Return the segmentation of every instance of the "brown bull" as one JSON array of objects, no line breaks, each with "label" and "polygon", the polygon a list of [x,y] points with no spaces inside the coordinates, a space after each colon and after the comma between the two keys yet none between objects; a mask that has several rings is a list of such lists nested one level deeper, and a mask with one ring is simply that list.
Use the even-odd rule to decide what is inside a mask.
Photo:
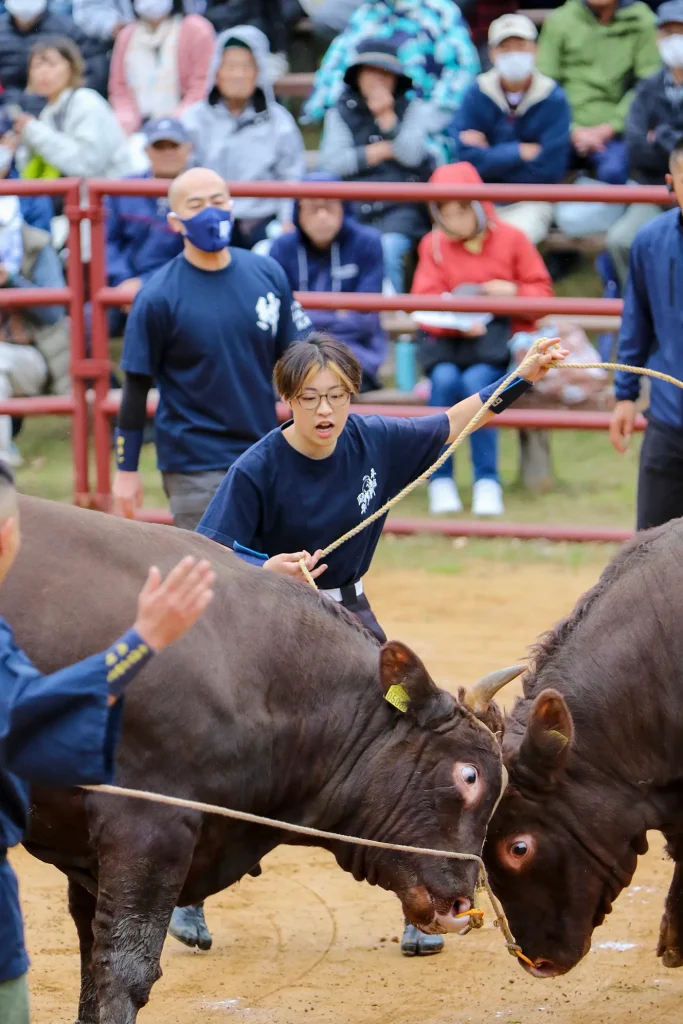
[{"label": "brown bull", "polygon": [[571,969],[589,951],[593,930],[603,922],[619,892],[631,881],[639,855],[647,851],[647,830],[661,830],[676,867],[662,922],[658,952],[667,967],[683,965],[683,567],[683,519],[635,537],[606,568],[596,586],[579,601],[572,615],[542,639],[535,652],[535,665],[524,681],[524,697],[518,700],[505,726],[504,759],[510,775],[510,785],[490,824],[484,855],[492,883],[503,903],[513,931],[526,956],[537,962],[531,973],[543,978],[559,975]]},{"label": "brown bull", "polygon": [[[53,671],[108,646],[129,624],[147,567],[154,562],[164,572],[186,553],[210,558],[217,573],[216,596],[208,612],[184,640],[151,661],[128,691],[116,781],[125,786],[182,796],[352,835],[479,854],[502,780],[501,753],[495,737],[468,708],[434,684],[417,656],[402,644],[388,643],[382,650],[348,613],[306,585],[245,565],[235,555],[203,537],[161,527],[147,526],[34,499],[21,499],[24,549],[0,593],[0,611],[15,627],[17,640],[43,671]],[[34,790],[27,848],[68,875],[70,908],[80,937],[82,970],[79,1024],[133,1024],[160,973],[159,958],[173,906],[197,902],[237,882],[280,842],[304,842],[291,834],[178,809],[82,791]],[[426,931],[463,930],[457,914],[469,907],[477,877],[477,863],[380,851],[343,843],[321,842],[354,877],[397,892],[409,921]],[[395,683],[402,685],[411,700],[404,714],[382,698]]]}]

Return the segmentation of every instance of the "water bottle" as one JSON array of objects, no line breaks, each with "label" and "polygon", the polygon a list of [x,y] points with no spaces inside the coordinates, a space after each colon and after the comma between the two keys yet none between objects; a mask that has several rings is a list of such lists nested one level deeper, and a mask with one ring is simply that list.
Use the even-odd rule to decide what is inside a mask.
[{"label": "water bottle", "polygon": [[408,334],[401,334],[395,344],[395,372],[397,388],[402,392],[412,392],[417,382],[416,347],[412,336]]}]

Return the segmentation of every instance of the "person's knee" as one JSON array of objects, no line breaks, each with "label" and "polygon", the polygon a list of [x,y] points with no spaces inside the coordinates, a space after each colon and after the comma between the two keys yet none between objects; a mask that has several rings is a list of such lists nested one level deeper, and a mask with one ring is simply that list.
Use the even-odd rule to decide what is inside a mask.
[{"label": "person's knee", "polygon": [[468,397],[480,391],[490,385],[502,375],[498,369],[488,364],[476,364],[467,368],[462,375],[462,386],[464,394]]},{"label": "person's knee", "polygon": [[445,362],[436,364],[429,374],[432,388],[432,398],[438,397],[445,404],[450,404],[456,401],[461,387],[461,373],[454,364]]}]

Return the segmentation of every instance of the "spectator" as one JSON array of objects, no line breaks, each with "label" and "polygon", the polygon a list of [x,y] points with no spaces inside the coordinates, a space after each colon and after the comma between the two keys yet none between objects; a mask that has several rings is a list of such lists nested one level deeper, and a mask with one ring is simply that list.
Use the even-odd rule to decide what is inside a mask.
[{"label": "spectator", "polygon": [[[381,236],[374,228],[361,225],[354,219],[348,205],[338,200],[301,199],[295,206],[295,231],[282,235],[274,241],[270,255],[285,269],[292,291],[320,291],[342,293],[381,293],[383,278],[383,262]],[[349,347],[362,367],[361,393],[374,390],[380,386],[378,372],[386,356],[387,340],[377,312],[306,310],[315,330],[329,333]],[[306,181],[334,181],[333,176],[318,172],[307,176]]]},{"label": "spectator", "polygon": [[[0,399],[18,396],[32,396],[43,393],[49,380],[53,393],[68,394],[70,390],[69,365],[69,335],[64,306],[30,306],[0,313]],[[61,262],[51,245],[49,233],[25,225],[22,220],[19,202],[16,196],[2,196],[0,200],[0,288],[65,287]],[[22,465],[21,455],[12,440],[13,429],[11,416],[0,416],[0,459],[13,466]]]},{"label": "spectator", "polygon": [[30,53],[36,44],[52,37],[66,37],[80,48],[85,62],[84,76],[89,86],[106,95],[108,60],[105,49],[102,45],[87,38],[69,17],[53,13],[47,8],[47,0],[7,0],[4,13],[0,15],[0,79],[3,89],[2,99],[6,103],[17,103],[28,112],[38,115],[44,103],[43,99],[32,94],[32,90],[26,91]]},{"label": "spectator", "polygon": [[[123,27],[134,21],[135,17],[132,0],[73,0],[73,19],[82,32],[89,37],[100,40],[111,45]],[[182,10],[184,14],[203,14],[206,6],[205,0],[182,0]]]},{"label": "spectator", "polygon": [[[13,120],[7,112],[0,109],[0,179],[15,179],[19,177],[15,162],[15,154],[19,141],[13,129]],[[36,196],[19,196],[19,201],[22,217],[25,224],[50,232],[52,219],[55,213],[51,196]]]},{"label": "spectator", "polygon": [[[209,80],[210,90],[208,97],[187,110],[182,120],[191,133],[197,162],[213,170],[228,181],[300,180],[305,172],[305,150],[301,134],[291,114],[275,100],[271,80],[267,73],[268,43],[263,33],[251,26],[240,26],[219,36]],[[292,200],[241,198],[234,201],[235,224],[232,243],[236,247],[250,248],[267,237],[269,224],[277,220],[286,229],[291,228]]]},{"label": "spectator", "polygon": [[275,81],[286,73],[288,69],[287,55],[288,37],[282,5],[282,0],[220,0],[216,2],[208,0],[205,13],[218,34],[242,26],[248,25],[259,29],[266,37],[271,51],[267,58],[267,72],[271,81]]},{"label": "spectator", "polygon": [[[474,165],[484,181],[517,184],[556,184],[563,180],[568,166],[570,146],[570,109],[563,91],[554,81],[535,69],[537,31],[530,19],[520,14],[510,14],[492,22],[489,32],[489,47],[493,68],[478,77],[468,91],[451,128],[459,158]],[[534,244],[539,244],[546,236],[553,220],[553,204],[540,202],[521,202],[498,207],[499,218],[523,230]]]},{"label": "spectator", "polygon": [[158,460],[176,526],[194,529],[229,465],[275,424],[275,407],[271,379],[272,368],[279,355],[310,322],[293,298],[284,271],[274,260],[228,247],[232,222],[232,202],[222,179],[208,169],[196,168],[176,178],[170,190],[169,224],[183,237],[184,252],[154,274],[136,298],[126,328],[122,365],[126,375],[119,425],[123,433],[113,491],[119,510],[131,514],[141,493],[137,462],[147,394],[153,377],[160,391],[160,404],[155,423]]},{"label": "spectator", "polygon": [[[639,367],[648,367],[681,379],[683,364],[680,336],[683,311],[683,290],[679,285],[683,252],[683,233],[681,229],[681,211],[683,207],[683,145],[679,142],[670,154],[670,172],[666,177],[678,204],[677,208],[661,215],[640,230],[632,245],[622,321],[617,346],[617,361]],[[637,530],[649,529],[683,516],[683,404],[679,390],[666,382],[652,379],[650,383],[648,422],[640,452],[637,498]],[[617,451],[624,453],[632,436],[641,381],[638,375],[619,372],[615,376],[616,403],[610,429],[610,440]]]},{"label": "spectator", "polygon": [[[335,107],[326,112],[321,146],[320,164],[322,168],[339,177],[352,180],[402,182],[427,181],[433,168],[428,153],[425,123],[425,104],[421,101],[406,98],[412,87],[411,81],[403,71],[391,41],[365,40],[344,76],[346,87]],[[360,221],[381,230],[385,272],[396,293],[404,292],[404,258],[429,227],[422,204],[376,201],[356,203],[356,216]]]},{"label": "spectator", "polygon": [[178,117],[188,107],[203,98],[215,43],[213,27],[203,16],[194,14],[185,17],[175,9],[180,7],[178,0],[133,0],[137,20],[121,29],[114,44],[109,81],[109,100],[125,132],[129,134],[138,131],[147,120],[163,117]]},{"label": "spectator", "polygon": [[[669,155],[678,139],[683,136],[683,0],[669,0],[660,6],[657,13],[658,45],[665,67],[639,84],[627,119],[625,135],[629,158],[631,177],[640,184],[657,185],[662,183],[667,172]],[[608,232],[607,243],[623,293],[626,281],[630,247],[637,232],[661,212],[661,207],[652,204],[634,203]]]},{"label": "spectator", "polygon": [[[492,296],[547,297],[552,296],[552,285],[543,261],[535,248],[519,229],[499,219],[491,202],[451,202],[430,205],[435,228],[420,242],[418,264],[412,288],[414,294],[448,294],[461,290]],[[529,322],[502,317],[490,318],[487,324],[482,316],[470,328],[428,327],[421,344],[421,360],[432,386],[430,404],[437,407],[447,407],[485,388],[499,377],[509,363],[508,342],[516,330],[530,330]],[[488,430],[475,432],[470,439],[474,480],[472,510],[475,515],[487,516],[503,514],[504,508],[497,463],[497,431]],[[456,513],[463,508],[453,477],[451,459],[432,476],[429,486],[430,514]],[[434,184],[481,184],[481,179],[476,169],[466,162],[437,169],[431,179]]]},{"label": "spectator", "polygon": [[337,103],[344,88],[344,77],[364,40],[370,37],[383,40],[401,38],[396,54],[404,73],[412,82],[416,97],[425,101],[429,105],[424,111],[424,125],[429,134],[433,156],[439,163],[448,158],[450,145],[444,131],[459,107],[465,92],[479,69],[479,60],[466,25],[454,0],[367,0],[352,15],[345,31],[332,42],[316,75],[314,90],[304,108],[306,122],[320,121],[327,110]]},{"label": "spectator", "polygon": [[[108,286],[132,289],[137,293],[145,282],[159,269],[183,251],[183,237],[174,231],[168,221],[169,204],[167,197],[131,196],[113,196],[108,198],[106,230],[107,239],[106,258]],[[187,169],[191,148],[189,137],[179,120],[161,119],[148,122],[145,127],[146,151],[150,164],[150,170],[133,178],[152,178],[172,180]],[[112,307],[109,311],[109,331],[114,336],[123,332],[129,307]]]},{"label": "spectator", "polygon": [[38,178],[59,176],[92,177],[120,177],[129,171],[129,159],[126,140],[109,104],[95,91],[82,87],[83,63],[79,50],[71,40],[64,38],[47,39],[35,45],[31,53],[29,67],[29,88],[36,94],[46,99],[47,103],[38,118],[23,113],[15,118],[14,127],[23,147],[16,156],[24,177]]},{"label": "spectator", "polygon": [[[540,71],[554,79],[565,89],[572,112],[572,141],[575,167],[580,171],[577,184],[591,184],[595,179],[608,184],[623,184],[627,181],[628,163],[626,145],[622,138],[626,119],[633,95],[632,86],[658,69],[660,62],[655,33],[655,17],[641,0],[568,0],[547,18],[541,34],[537,64]],[[554,211],[557,227],[572,238],[607,231],[625,211],[619,204],[559,203]]]}]

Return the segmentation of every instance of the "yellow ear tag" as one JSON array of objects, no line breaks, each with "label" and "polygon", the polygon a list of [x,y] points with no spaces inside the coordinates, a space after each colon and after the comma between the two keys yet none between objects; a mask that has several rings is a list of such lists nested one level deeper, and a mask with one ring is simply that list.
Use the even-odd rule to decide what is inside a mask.
[{"label": "yellow ear tag", "polygon": [[385,695],[385,700],[391,704],[401,712],[405,713],[408,709],[410,698],[403,686],[395,684],[388,689]]}]

